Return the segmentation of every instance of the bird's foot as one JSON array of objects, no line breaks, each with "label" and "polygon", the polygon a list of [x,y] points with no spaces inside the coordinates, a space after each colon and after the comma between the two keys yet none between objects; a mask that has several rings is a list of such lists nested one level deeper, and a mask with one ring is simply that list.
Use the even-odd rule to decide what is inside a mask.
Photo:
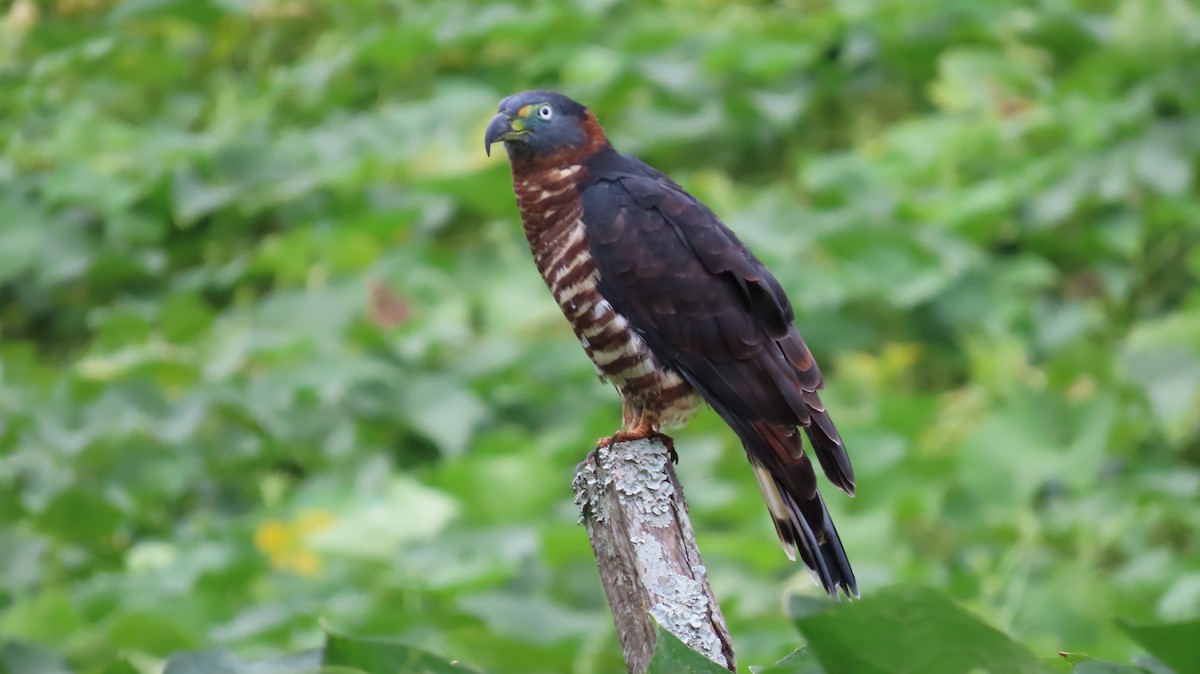
[{"label": "bird's foot", "polygon": [[599,439],[593,452],[617,443],[646,439],[659,440],[667,448],[670,459],[674,465],[678,465],[678,455],[675,449],[673,438],[652,428],[637,428],[629,431],[619,431],[610,436],[604,437]]},{"label": "bird's foot", "polygon": [[584,458],[575,468],[574,474],[578,475],[581,470],[590,462],[595,463],[597,459],[597,453],[601,446],[597,443],[597,447],[587,453]]}]

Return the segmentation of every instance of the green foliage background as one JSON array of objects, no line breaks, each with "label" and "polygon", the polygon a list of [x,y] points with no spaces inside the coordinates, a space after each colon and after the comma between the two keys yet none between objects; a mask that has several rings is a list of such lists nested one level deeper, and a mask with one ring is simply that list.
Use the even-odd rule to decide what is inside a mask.
[{"label": "green foliage background", "polygon": [[[250,657],[319,646],[321,618],[341,631],[386,635],[499,672],[619,672],[619,650],[568,485],[574,464],[619,421],[618,399],[595,376],[527,258],[503,158],[482,155],[482,131],[501,96],[540,85],[561,89],[592,106],[618,146],[665,170],[715,209],[781,278],[829,382],[826,398],[859,471],[859,497],[827,496],[866,594],[892,582],[937,586],[1044,657],[1066,649],[1126,661],[1136,650],[1109,620],[1183,619],[1200,614],[1200,206],[1200,11],[1183,0],[913,0],[750,3],[311,0],[17,0],[3,6],[0,36],[0,654],[14,671],[100,673],[120,652],[141,672],[157,672],[169,652],[222,645]],[[699,541],[743,663],[772,663],[798,644],[782,594],[817,590],[782,554],[733,435],[708,411],[678,435],[682,475]]]}]

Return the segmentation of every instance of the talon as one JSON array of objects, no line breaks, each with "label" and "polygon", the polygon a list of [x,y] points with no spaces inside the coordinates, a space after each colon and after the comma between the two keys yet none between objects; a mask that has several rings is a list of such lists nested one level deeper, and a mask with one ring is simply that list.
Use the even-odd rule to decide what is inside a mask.
[{"label": "talon", "polygon": [[646,439],[655,439],[660,441],[666,448],[673,465],[678,465],[679,458],[674,446],[673,438],[661,432],[647,428],[639,428],[631,431],[619,431],[610,436],[599,438],[596,443],[596,449],[605,448],[617,443]]},{"label": "talon", "polygon": [[609,447],[613,444],[623,441],[620,431],[612,435],[599,438],[596,442],[595,447],[592,451],[593,453],[600,449]]},{"label": "talon", "polygon": [[678,455],[675,449],[673,438],[660,432],[656,432],[649,437],[657,439],[666,447],[670,459],[673,465],[678,465],[679,461]]},{"label": "talon", "polygon": [[599,448],[598,446],[597,448],[592,450],[587,453],[582,461],[576,465],[573,475],[577,475],[584,466],[590,461],[594,461],[597,459],[596,454]]}]

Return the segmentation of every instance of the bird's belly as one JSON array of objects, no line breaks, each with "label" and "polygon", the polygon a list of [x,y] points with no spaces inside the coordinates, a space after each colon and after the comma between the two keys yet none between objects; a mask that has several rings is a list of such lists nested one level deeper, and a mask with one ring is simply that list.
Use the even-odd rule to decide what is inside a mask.
[{"label": "bird's belly", "polygon": [[544,279],[600,376],[614,385],[626,400],[639,406],[643,412],[657,418],[659,427],[667,428],[685,423],[699,407],[699,400],[691,386],[675,371],[662,364],[626,318],[616,311],[598,290],[599,276],[587,248],[583,223],[577,222],[565,231],[554,252],[538,262]]},{"label": "bird's belly", "polygon": [[658,427],[666,428],[683,425],[697,409],[699,402],[692,387],[676,371],[661,364],[649,348],[645,341],[607,301],[598,299],[587,319],[579,321],[576,331],[582,345],[602,378],[612,383],[625,399],[639,406],[643,412],[658,420]]}]

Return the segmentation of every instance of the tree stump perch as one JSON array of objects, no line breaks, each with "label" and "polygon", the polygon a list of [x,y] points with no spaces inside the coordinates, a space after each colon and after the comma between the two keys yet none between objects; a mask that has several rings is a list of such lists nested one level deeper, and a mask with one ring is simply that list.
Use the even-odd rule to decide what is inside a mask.
[{"label": "tree stump perch", "polygon": [[572,485],[591,543],[629,673],[645,674],[655,648],[655,631],[650,616],[691,648],[732,671],[736,671],[731,639],[707,577],[688,517],[683,492],[662,441],[648,439],[614,444],[591,453],[577,471]]}]

